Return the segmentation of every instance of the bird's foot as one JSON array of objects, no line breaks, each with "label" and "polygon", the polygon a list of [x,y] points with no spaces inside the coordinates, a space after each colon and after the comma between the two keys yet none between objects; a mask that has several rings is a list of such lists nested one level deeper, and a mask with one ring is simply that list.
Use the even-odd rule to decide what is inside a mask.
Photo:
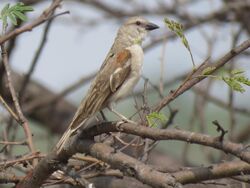
[{"label": "bird's foot", "polygon": [[122,122],[125,123],[137,124],[137,123],[131,120],[119,113],[116,113],[117,116],[121,118]]},{"label": "bird's foot", "polygon": [[138,124],[132,120],[129,119],[125,117],[121,118],[124,123],[136,124],[134,125]]},{"label": "bird's foot", "polygon": [[114,114],[120,118],[121,118],[122,122],[125,123],[137,124],[137,123],[129,119],[123,115],[116,111],[111,107],[109,107],[109,110],[114,113]]}]

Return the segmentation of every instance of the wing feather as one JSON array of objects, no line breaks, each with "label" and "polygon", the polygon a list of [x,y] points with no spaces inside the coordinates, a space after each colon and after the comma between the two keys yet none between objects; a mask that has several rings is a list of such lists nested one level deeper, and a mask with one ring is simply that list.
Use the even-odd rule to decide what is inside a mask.
[{"label": "wing feather", "polygon": [[131,70],[130,63],[131,54],[129,50],[125,49],[124,50],[114,55],[114,60],[104,64],[103,68],[99,71],[95,78],[92,82],[91,86],[77,111],[71,123],[71,128],[77,129],[80,125],[85,119],[90,117],[100,110],[106,106],[109,98],[123,83],[129,75]]}]

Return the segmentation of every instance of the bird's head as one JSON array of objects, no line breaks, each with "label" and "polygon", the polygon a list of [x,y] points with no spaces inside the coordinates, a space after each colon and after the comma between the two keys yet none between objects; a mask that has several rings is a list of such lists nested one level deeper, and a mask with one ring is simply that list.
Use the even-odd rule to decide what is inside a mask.
[{"label": "bird's head", "polygon": [[129,18],[120,29],[118,33],[118,35],[122,35],[124,37],[122,38],[127,37],[130,41],[134,41],[136,43],[141,42],[146,36],[148,32],[159,28],[160,27],[153,23],[152,23],[145,19],[141,17],[131,17],[133,18]]}]

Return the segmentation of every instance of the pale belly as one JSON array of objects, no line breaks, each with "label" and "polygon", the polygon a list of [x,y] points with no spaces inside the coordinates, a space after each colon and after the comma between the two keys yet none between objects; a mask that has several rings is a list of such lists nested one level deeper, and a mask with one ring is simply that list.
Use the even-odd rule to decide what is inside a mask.
[{"label": "pale belly", "polygon": [[109,102],[116,102],[116,101],[125,97],[130,94],[133,90],[135,86],[138,82],[140,78],[140,73],[136,72],[131,72],[131,73],[129,77],[123,84],[112,96],[109,100]]}]

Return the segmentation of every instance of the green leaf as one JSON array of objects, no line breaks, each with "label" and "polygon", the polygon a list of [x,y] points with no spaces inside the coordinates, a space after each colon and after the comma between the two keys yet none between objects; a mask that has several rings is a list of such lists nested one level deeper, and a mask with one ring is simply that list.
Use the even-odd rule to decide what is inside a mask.
[{"label": "green leaf", "polygon": [[195,63],[194,62],[193,57],[190,46],[189,45],[188,41],[185,36],[184,33],[183,29],[183,25],[179,23],[172,20],[170,20],[167,18],[165,18],[164,21],[168,28],[176,34],[181,40],[186,49],[189,51],[192,61],[193,65],[193,67],[195,67]]},{"label": "green leaf", "polygon": [[5,16],[9,8],[10,4],[6,4],[4,8],[2,9],[1,14],[2,18]]},{"label": "green leaf", "polygon": [[245,90],[242,85],[243,84],[249,86],[250,86],[250,80],[246,77],[245,76],[243,73],[244,73],[244,70],[239,69],[235,69],[233,70],[229,73],[230,77],[228,76],[221,76],[221,79],[231,87],[234,91],[238,91],[242,93],[246,91]]},{"label": "green leaf", "polygon": [[16,15],[16,18],[17,16],[20,20],[24,21],[27,21],[27,15],[26,17],[23,13],[16,11],[15,11],[12,13]]},{"label": "green leaf", "polygon": [[7,22],[7,16],[3,16],[5,17],[2,17],[3,27],[4,30],[6,28],[8,23]]},{"label": "green leaf", "polygon": [[27,12],[34,11],[34,9],[30,6],[23,6],[22,9],[22,11]]},{"label": "green leaf", "polygon": [[4,33],[7,27],[8,23],[8,19],[10,20],[13,25],[17,25],[17,20],[19,19],[23,21],[27,21],[27,18],[25,14],[26,12],[33,11],[33,8],[31,6],[27,6],[23,3],[19,2],[12,6],[9,5],[11,4],[6,4],[2,10],[1,13],[1,19],[3,23],[3,30],[2,32]]},{"label": "green leaf", "polygon": [[1,18],[3,23],[2,26],[3,31],[1,32],[6,32],[4,31],[6,28],[8,23],[7,22],[7,15],[6,15],[9,8],[10,4],[6,4],[2,10],[1,13]]},{"label": "green leaf", "polygon": [[232,77],[233,78],[227,77],[222,77],[223,81],[229,85],[232,90],[241,92],[241,93],[245,92],[245,90],[239,82],[236,81],[238,80],[236,80]]},{"label": "green leaf", "polygon": [[152,127],[158,126],[157,125],[157,121],[161,121],[162,123],[167,120],[167,118],[164,114],[155,112],[151,112],[153,113],[148,114],[146,117],[147,120],[149,125]]},{"label": "green leaf", "polygon": [[231,74],[236,75],[237,74],[241,74],[245,72],[244,70],[240,69],[235,69],[231,71]]},{"label": "green leaf", "polygon": [[16,7],[16,10],[18,10],[22,12],[27,12],[34,11],[34,10],[31,6],[27,6],[22,3],[18,3]]},{"label": "green leaf", "polygon": [[187,49],[190,50],[190,48],[187,40],[185,36],[180,37],[182,38],[182,42]]},{"label": "green leaf", "polygon": [[250,86],[250,80],[243,75],[239,75],[241,76],[235,76],[234,79],[243,84]]},{"label": "green leaf", "polygon": [[17,21],[15,15],[12,14],[14,13],[10,13],[8,16],[10,19],[13,25],[17,25]]},{"label": "green leaf", "polygon": [[209,75],[217,68],[215,67],[211,66],[206,68],[202,71],[202,75]]}]

